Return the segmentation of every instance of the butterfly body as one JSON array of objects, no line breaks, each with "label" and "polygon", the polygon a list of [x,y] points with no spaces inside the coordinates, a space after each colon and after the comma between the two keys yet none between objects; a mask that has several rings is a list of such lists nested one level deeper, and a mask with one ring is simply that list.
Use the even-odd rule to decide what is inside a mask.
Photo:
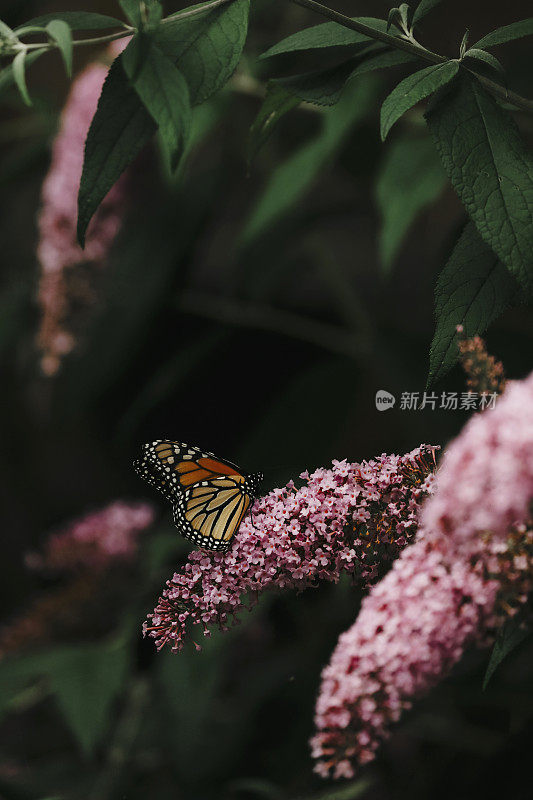
[{"label": "butterfly body", "polygon": [[158,490],[172,503],[174,522],[180,533],[201,548],[223,552],[228,549],[256,493],[263,475],[246,475],[233,463],[218,458],[213,454],[185,444],[166,439],[161,439],[143,446],[143,456],[133,464],[139,475]]}]

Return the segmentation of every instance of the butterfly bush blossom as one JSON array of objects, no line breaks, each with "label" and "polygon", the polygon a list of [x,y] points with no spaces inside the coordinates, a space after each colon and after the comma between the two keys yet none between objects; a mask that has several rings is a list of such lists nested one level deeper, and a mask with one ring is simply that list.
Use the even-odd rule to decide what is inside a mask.
[{"label": "butterfly bush blossom", "polygon": [[470,338],[463,337],[463,326],[457,326],[457,332],[461,337],[458,342],[459,359],[467,378],[467,387],[470,391],[486,395],[494,393],[500,395],[505,390],[506,380],[503,365],[487,352],[484,340],[477,336]]},{"label": "butterfly bush blossom", "polygon": [[46,544],[42,555],[30,554],[27,559],[28,567],[59,571],[68,571],[80,568],[105,568],[117,562],[131,560],[137,553],[139,535],[152,524],[154,517],[154,508],[146,503],[129,503],[122,501],[116,501],[103,509],[92,513],[74,522],[62,531],[51,535]]},{"label": "butterfly bush blossom", "polygon": [[41,553],[30,553],[26,558],[27,567],[53,574],[55,583],[61,574],[61,582],[35,598],[29,607],[0,629],[0,658],[30,647],[35,647],[49,641],[66,640],[86,635],[94,637],[96,631],[108,632],[122,612],[124,597],[130,594],[132,587],[128,588],[135,576],[131,569],[139,548],[139,537],[154,521],[154,509],[148,504],[117,501],[108,506],[71,523],[64,530],[49,537]]},{"label": "butterfly bush blossom", "polygon": [[256,501],[249,516],[244,520],[230,550],[223,554],[192,551],[185,566],[170,579],[155,609],[144,626],[145,633],[154,638],[159,649],[168,643],[174,651],[181,649],[188,636],[190,625],[200,625],[208,636],[210,626],[216,625],[224,631],[233,617],[245,607],[245,597],[253,606],[259,593],[269,589],[303,589],[315,585],[317,580],[337,581],[344,571],[363,584],[369,584],[376,580],[382,567],[393,559],[415,534],[418,514],[422,500],[432,489],[435,448],[424,445],[403,456],[387,455],[362,463],[334,461],[331,469],[320,468],[311,474],[303,473],[304,486],[297,489],[292,482]]},{"label": "butterfly bush blossom", "polygon": [[353,777],[355,765],[371,761],[382,740],[413,701],[436,683],[457,663],[468,643],[489,644],[495,630],[504,621],[504,613],[514,614],[532,588],[533,548],[531,505],[533,494],[533,373],[525,382],[511,384],[495,409],[474,417],[446,451],[433,494],[423,506],[417,540],[403,551],[388,574],[367,596],[355,624],[340,637],[329,665],[325,668],[316,709],[317,732],[311,742],[317,770],[322,776]]},{"label": "butterfly bush blossom", "polygon": [[[93,279],[94,267],[102,265],[121,226],[128,182],[127,174],[121,177],[103,201],[88,228],[84,250],[77,244],[77,199],[83,163],[85,141],[108,69],[103,63],[92,63],[74,81],[61,117],[60,128],[53,145],[51,166],[42,188],[41,208],[38,221],[39,235],[37,254],[41,270],[38,299],[42,314],[37,343],[42,352],[41,368],[49,377],[57,372],[62,358],[72,350],[75,344],[72,317],[94,301]],[[124,42],[115,43],[109,52],[113,58],[124,46]]]}]

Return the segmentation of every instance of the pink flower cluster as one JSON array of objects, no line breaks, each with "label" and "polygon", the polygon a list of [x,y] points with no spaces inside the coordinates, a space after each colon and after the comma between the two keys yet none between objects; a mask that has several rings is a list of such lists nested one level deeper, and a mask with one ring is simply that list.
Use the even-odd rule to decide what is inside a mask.
[{"label": "pink flower cluster", "polygon": [[317,732],[312,741],[313,756],[317,759],[316,771],[323,776],[353,777],[355,765],[371,761],[381,741],[389,735],[391,727],[414,700],[441,679],[459,659],[469,643],[488,643],[496,626],[501,622],[500,599],[514,589],[517,599],[523,601],[532,587],[533,555],[530,506],[533,495],[533,375],[523,382],[511,385],[495,409],[474,417],[447,451],[437,478],[435,492],[424,505],[416,542],[404,550],[384,579],[367,595],[355,624],[340,638],[329,665],[324,670],[316,711]]},{"label": "pink flower cluster", "polygon": [[168,643],[174,651],[181,649],[188,636],[187,628],[192,624],[200,625],[208,636],[209,626],[216,625],[225,630],[231,620],[245,605],[245,598],[253,605],[259,593],[269,589],[303,589],[315,585],[316,580],[337,581],[341,573],[346,572],[365,585],[376,579],[378,567],[389,563],[414,536],[421,502],[431,489],[435,464],[434,447],[422,446],[403,456],[385,455],[367,462],[350,464],[346,461],[334,461],[331,469],[318,469],[311,475],[303,473],[304,485],[297,490],[292,482],[256,501],[250,516],[245,519],[230,550],[224,554],[193,551],[181,571],[174,574],[144,628],[145,632],[155,639],[158,649]]},{"label": "pink flower cluster", "polygon": [[50,535],[42,555],[30,554],[27,558],[28,566],[33,568],[69,571],[81,568],[104,568],[114,563],[128,561],[137,553],[139,534],[152,524],[154,517],[154,509],[146,503],[128,503],[121,501],[116,502],[73,523],[62,532]]},{"label": "pink flower cluster", "polygon": [[[35,597],[26,609],[0,628],[0,659],[19,651],[40,646],[51,641],[68,641],[94,635],[95,630],[109,632],[123,613],[124,597],[131,595],[131,582],[136,576],[127,569],[138,550],[138,535],[151,524],[154,518],[154,510],[147,504],[116,501],[107,507],[74,522],[63,531],[49,537],[42,553],[30,553],[26,558],[27,567],[54,573],[54,584],[44,593]],[[62,580],[56,583],[57,573],[63,573]]]},{"label": "pink flower cluster", "polygon": [[446,449],[438,478],[438,491],[432,501],[424,506],[421,522],[422,527],[434,535],[453,536],[456,541],[479,538],[479,534],[489,530],[495,537],[505,537],[511,525],[528,518],[533,491],[533,374],[523,381],[510,383],[503,397],[498,400],[497,408],[472,417],[461,435]]},{"label": "pink flower cluster", "polygon": [[[58,371],[62,357],[71,351],[75,344],[74,322],[72,317],[78,314],[78,308],[93,305],[95,296],[91,271],[83,268],[103,265],[120,227],[124,210],[127,176],[123,176],[109,192],[89,226],[84,250],[77,244],[77,199],[83,163],[85,141],[108,68],[102,63],[92,63],[74,81],[61,117],[60,128],[53,145],[51,166],[42,188],[42,203],[39,219],[39,239],[37,254],[41,269],[38,301],[43,313],[37,342],[43,354],[41,364],[43,372],[50,377]],[[115,46],[111,54],[118,52]]]}]

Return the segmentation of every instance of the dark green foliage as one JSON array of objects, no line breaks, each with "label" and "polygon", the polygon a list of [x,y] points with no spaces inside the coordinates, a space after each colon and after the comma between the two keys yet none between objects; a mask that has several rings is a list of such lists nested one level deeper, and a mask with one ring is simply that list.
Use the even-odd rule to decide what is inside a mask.
[{"label": "dark green foliage", "polygon": [[87,754],[91,753],[108,726],[113,704],[119,694],[123,693],[129,672],[130,650],[127,642],[120,639],[109,644],[90,645],[83,647],[78,646],[59,654],[48,667],[48,676],[49,686],[58,704],[82,751]]},{"label": "dark green foliage", "polygon": [[533,34],[533,17],[499,28],[483,37],[475,43],[475,48],[484,48],[491,47],[528,36]]},{"label": "dark green foliage", "polygon": [[530,630],[525,622],[520,617],[517,619],[509,619],[502,627],[499,631],[495,642],[483,681],[483,690],[486,689],[493,675],[500,665],[514,649],[518,647],[530,634]]},{"label": "dark green foliage", "polygon": [[67,74],[70,77],[72,73],[73,47],[72,38],[72,32],[68,23],[62,20],[53,20],[46,26],[46,30],[51,39],[56,42],[62,56]]},{"label": "dark green foliage", "polygon": [[106,79],[99,102],[86,142],[84,163],[79,195],[78,224],[78,238],[83,245],[89,222],[101,202],[126,168],[135,158],[157,129],[152,118],[142,105],[135,90],[131,87],[123,67],[121,56],[113,64]]},{"label": "dark green foliage", "polygon": [[239,62],[247,35],[249,7],[249,0],[236,0],[203,13],[181,20],[177,18],[160,27],[155,35],[155,41],[168,58],[175,62],[187,81],[192,105],[203,102],[222,88],[231,76]]},{"label": "dark green foliage", "polygon": [[[334,22],[328,22],[311,27],[290,36],[268,49],[260,58],[264,59],[284,54],[317,50],[320,51],[325,49],[343,47],[353,47],[359,45],[368,45],[371,41],[369,37],[356,31],[348,29]],[[387,24],[384,20],[368,17],[355,18],[360,22],[382,32],[386,31]]]},{"label": "dark green foliage", "polygon": [[427,67],[403,80],[384,101],[381,111],[381,137],[384,141],[392,126],[405,112],[452,80],[458,72],[459,66],[458,61],[449,61],[442,64]]},{"label": "dark green foliage", "polygon": [[430,351],[430,369],[428,383],[432,385],[442,378],[454,364],[458,356],[456,325],[463,325],[465,336],[470,337],[484,333],[487,328],[518,296],[518,287],[516,282],[491,249],[480,237],[471,221],[466,227],[458,241],[449,260],[438,278],[435,294],[436,328]]},{"label": "dark green foliage", "polygon": [[[164,137],[173,154],[171,160],[175,167],[186,139],[188,103],[184,101],[187,88],[191,105],[205,101],[225,84],[235,68],[243,47],[247,28],[248,0],[236,1],[198,14],[183,21],[172,21],[146,36],[153,37],[152,53],[161,52],[178,67],[180,78],[166,69],[173,78],[175,96],[179,95],[181,112],[176,108],[171,115],[165,114],[165,128],[176,141],[173,145]],[[80,183],[78,237],[83,244],[88,224],[103,198],[154,133],[156,126],[153,120],[154,114],[161,120],[161,111],[170,106],[153,69],[146,74],[145,87],[150,86],[144,95],[150,106],[148,111],[125,74],[121,56],[114,64],[106,81],[87,141],[82,179]],[[152,92],[158,82],[161,91]],[[164,63],[158,58],[159,69]]]},{"label": "dark green foliage", "polygon": [[241,239],[242,245],[248,245],[255,239],[266,232],[271,225],[299,201],[321,170],[334,155],[356,124],[363,118],[373,99],[377,83],[369,81],[351,85],[337,107],[325,116],[322,130],[316,137],[276,169],[247,221]]},{"label": "dark green foliage", "polygon": [[408,134],[394,141],[385,154],[376,179],[376,198],[382,221],[379,242],[380,255],[384,271],[389,272],[413,221],[422,210],[438,198],[447,183],[446,175],[430,138]]},{"label": "dark green foliage", "polygon": [[385,50],[371,46],[362,51],[360,55],[325,70],[318,70],[285,78],[274,79],[272,83],[285,89],[300,99],[317,105],[330,106],[334,105],[338,102],[347,83],[361,75],[370,72],[411,62],[416,58],[405,53]]},{"label": "dark green foliage", "polygon": [[123,690],[128,671],[130,655],[128,643],[123,636],[114,641],[106,643],[50,649],[36,655],[32,654],[5,661],[0,664],[0,711],[4,713],[24,702],[24,689],[32,684],[37,692],[40,685],[44,695],[49,692],[53,695],[81,749],[85,754],[90,754],[108,726],[113,702]]},{"label": "dark green foliage", "polygon": [[24,26],[45,26],[54,20],[61,20],[68,24],[72,31],[95,30],[101,30],[124,25],[122,21],[111,16],[90,12],[72,11],[49,13],[29,20]]},{"label": "dark green foliage", "polygon": [[299,104],[299,98],[272,82],[268,87],[265,99],[250,129],[247,152],[247,160],[249,165],[270,136],[273,129],[282,116]]},{"label": "dark green foliage", "polygon": [[483,239],[494,251],[527,292],[533,290],[533,228],[531,221],[533,210],[533,162],[521,139],[514,121],[476,81],[466,77],[445,91],[426,115],[429,128],[451,181]]},{"label": "dark green foliage", "polygon": [[142,23],[141,8],[141,0],[119,0],[119,3],[126,16],[131,24],[136,27],[141,27]]},{"label": "dark green foliage", "polygon": [[[340,635],[356,620],[362,594],[347,581],[297,594],[266,594],[238,628],[208,639],[194,631],[203,652],[158,653],[141,635],[141,622],[190,550],[177,536],[168,510],[137,478],[130,467],[141,443],[166,435],[198,444],[266,475],[265,491],[336,459],[361,460],[386,452],[404,453],[423,440],[446,446],[468,419],[463,412],[376,410],[375,390],[423,392],[431,335],[430,384],[433,391],[466,389],[459,370],[449,371],[457,359],[457,323],[471,336],[489,329],[487,345],[513,379],[530,372],[533,332],[524,300],[531,253],[529,158],[506,111],[504,78],[485,49],[531,33],[531,19],[494,31],[467,52],[458,76],[455,61],[441,66],[372,38],[285,5],[254,3],[252,33],[247,46],[248,1],[238,0],[202,11],[196,6],[161,18],[161,3],[123,3],[140,32],[112,66],[90,131],[80,197],[80,236],[99,203],[126,167],[132,166],[123,230],[104,264],[66,270],[74,291],[90,296],[87,320],[74,308],[76,347],[52,381],[39,373],[36,238],[39,195],[67,86],[58,51],[28,69],[46,51],[30,50],[23,62],[33,108],[23,108],[9,62],[0,74],[7,123],[0,128],[0,235],[3,251],[0,328],[5,413],[0,416],[2,483],[5,493],[0,591],[5,625],[60,586],[63,578],[26,570],[24,558],[66,522],[120,497],[154,502],[160,519],[145,536],[129,582],[113,576],[117,607],[109,605],[65,638],[51,630],[48,647],[0,659],[0,795],[8,800],[146,800],[437,800],[529,796],[533,696],[531,643],[509,625],[499,635],[481,691],[488,653],[473,651],[399,725],[390,741],[355,781],[326,784],[313,774],[308,744],[320,675]],[[38,27],[62,20],[79,39],[125,31],[115,16],[59,11],[33,20]],[[448,3],[427,24],[429,47],[450,54],[470,19],[447,19]],[[438,3],[424,0],[392,16],[391,35],[406,24],[425,45],[425,17]],[[416,102],[440,87],[440,80],[408,93],[421,71],[445,78],[429,117],[430,137]],[[102,48],[75,48],[75,70],[106,53]],[[470,69],[503,85],[497,102],[471,76]],[[387,94],[385,132],[398,121],[384,146],[379,139],[379,108]],[[510,84],[521,75],[511,47],[505,62]],[[447,174],[472,218],[456,238],[465,218]],[[9,20],[23,17],[22,1],[11,5]],[[118,3],[103,0],[97,7],[120,15]],[[488,8],[485,30],[504,14]],[[385,20],[359,18],[384,34]],[[523,190],[523,206],[512,191],[512,181]],[[529,118],[516,115],[527,136]],[[364,73],[382,68],[379,80]]]},{"label": "dark green foliage", "polygon": [[172,170],[176,169],[187,144],[190,133],[191,115],[188,86],[182,74],[164,54],[154,42],[148,41],[143,48],[143,37],[138,37],[132,41],[122,56],[122,63],[131,83],[143,105],[149,112],[158,128],[164,148]]},{"label": "dark green foliage", "polygon": [[417,24],[416,23],[422,19],[436,7],[442,0],[420,0],[414,12],[413,17],[413,23]]},{"label": "dark green foliage", "polygon": [[467,64],[470,62],[479,67],[480,65],[488,67],[487,72],[492,73],[491,77],[495,77],[501,82],[505,83],[505,72],[503,67],[499,61],[491,54],[483,50],[474,47],[467,50],[465,54],[464,59]]}]

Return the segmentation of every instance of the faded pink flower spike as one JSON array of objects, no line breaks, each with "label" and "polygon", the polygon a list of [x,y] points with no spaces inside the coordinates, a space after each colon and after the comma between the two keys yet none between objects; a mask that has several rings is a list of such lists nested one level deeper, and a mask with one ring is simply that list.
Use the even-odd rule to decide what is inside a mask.
[{"label": "faded pink flower spike", "polygon": [[30,554],[27,558],[28,566],[34,568],[67,571],[79,568],[104,568],[118,561],[127,561],[134,557],[137,551],[139,534],[152,524],[155,515],[152,506],[145,503],[129,503],[117,501],[103,509],[77,520],[60,533],[52,534],[47,541],[42,555]]},{"label": "faded pink flower spike", "polygon": [[503,364],[487,353],[485,342],[478,336],[471,338],[461,338],[458,344],[461,363],[467,377],[467,387],[470,391],[485,395],[494,394],[501,395],[505,390],[506,382]]},{"label": "faded pink flower spike", "polygon": [[461,435],[446,449],[438,478],[438,491],[433,500],[424,505],[421,526],[435,535],[453,535],[456,540],[478,539],[480,533],[487,531],[500,538],[505,537],[511,525],[528,518],[533,491],[533,373],[525,381],[511,383],[495,408],[473,417],[465,427]]},{"label": "faded pink flower spike", "polygon": [[[122,176],[105,198],[89,227],[84,251],[77,243],[77,199],[83,163],[85,140],[108,69],[102,62],[89,65],[74,81],[61,116],[60,127],[53,145],[51,165],[42,189],[41,208],[38,221],[39,235],[37,254],[41,270],[38,299],[42,314],[37,343],[42,352],[41,367],[46,375],[52,376],[58,371],[62,358],[75,347],[75,321],[73,317],[79,308],[94,304],[95,296],[90,270],[83,270],[84,266],[96,267],[102,265],[120,228],[124,211],[127,176]],[[111,50],[113,57],[125,43]]]},{"label": "faded pink flower spike", "polygon": [[460,436],[449,446],[437,477],[435,493],[424,504],[417,541],[403,551],[388,574],[367,596],[355,624],[340,638],[329,665],[324,670],[316,711],[317,733],[311,741],[318,774],[352,778],[356,766],[372,760],[379,745],[412,702],[441,679],[460,658],[468,643],[487,643],[501,619],[501,607],[516,610],[507,603],[514,590],[515,603],[523,602],[532,587],[533,545],[529,507],[533,496],[533,376],[509,387],[496,408],[471,419]]},{"label": "faded pink flower spike", "polygon": [[285,488],[274,490],[254,504],[251,515],[243,522],[231,549],[225,555],[193,551],[183,569],[172,577],[144,628],[145,633],[155,639],[158,649],[168,644],[175,650],[180,650],[189,635],[187,628],[191,625],[200,625],[208,636],[209,626],[216,625],[224,631],[239,611],[244,609],[246,597],[251,607],[256,601],[259,593],[269,589],[304,589],[315,584],[318,579],[336,582],[344,571],[366,585],[376,579],[379,567],[389,563],[416,533],[416,522],[421,502],[431,488],[434,465],[434,447],[422,446],[404,456],[383,456],[368,462],[351,464],[346,461],[334,461],[331,469],[318,469],[311,475],[303,473],[304,485],[298,490],[291,481]]}]

